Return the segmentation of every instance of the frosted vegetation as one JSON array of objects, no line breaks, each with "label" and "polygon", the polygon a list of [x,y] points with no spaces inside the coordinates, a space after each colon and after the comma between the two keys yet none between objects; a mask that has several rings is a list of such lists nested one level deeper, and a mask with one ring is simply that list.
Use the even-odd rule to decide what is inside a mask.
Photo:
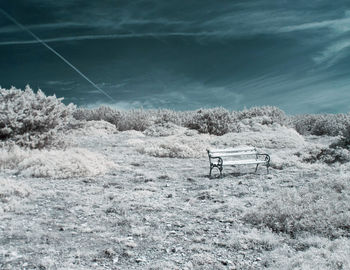
[{"label": "frosted vegetation", "polygon": [[10,90],[0,89],[0,140],[7,142],[12,142],[18,145],[31,148],[42,148],[50,146],[57,146],[61,143],[60,138],[60,134],[65,130],[72,119],[72,114],[76,106],[71,105],[65,106],[60,100],[54,96],[47,97],[41,90],[35,93],[27,86],[24,92],[18,89],[12,88]]},{"label": "frosted vegetation", "polygon": [[[350,151],[350,114],[301,115],[289,116],[276,107],[258,107],[235,112],[220,108],[182,112],[167,110],[119,110],[104,106],[94,109],[77,108],[73,105],[63,105],[62,100],[39,91],[35,93],[28,87],[23,91],[16,88],[0,90],[0,269],[236,269],[350,269]],[[271,155],[271,171],[269,175],[262,169],[255,175],[253,167],[224,168],[224,179],[208,179],[207,148],[235,147],[243,145],[254,146],[260,151]]]}]

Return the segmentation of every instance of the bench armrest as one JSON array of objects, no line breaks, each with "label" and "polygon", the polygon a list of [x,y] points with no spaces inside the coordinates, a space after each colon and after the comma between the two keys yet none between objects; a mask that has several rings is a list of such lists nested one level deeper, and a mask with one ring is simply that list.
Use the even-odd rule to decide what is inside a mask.
[{"label": "bench armrest", "polygon": [[215,157],[209,156],[209,160],[211,164],[213,164],[212,159],[217,159],[217,165],[222,165],[223,163],[223,159],[220,157]]},{"label": "bench armrest", "polygon": [[270,156],[267,154],[262,153],[258,153],[259,154],[256,154],[257,159],[258,159],[260,155],[261,156],[266,158],[264,159],[268,164],[270,161]]},{"label": "bench armrest", "polygon": [[208,148],[207,151],[209,159],[210,164],[214,164],[212,161],[212,159],[217,159],[217,166],[222,166],[223,162],[223,159],[219,156],[212,156],[211,152]]}]

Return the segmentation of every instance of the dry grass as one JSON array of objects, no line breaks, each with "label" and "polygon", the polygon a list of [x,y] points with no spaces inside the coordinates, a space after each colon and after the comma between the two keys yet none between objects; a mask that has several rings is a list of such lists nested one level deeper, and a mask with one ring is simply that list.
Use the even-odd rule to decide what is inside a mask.
[{"label": "dry grass", "polygon": [[[10,179],[11,170],[0,176],[7,179],[0,195],[7,199],[1,202],[3,212],[0,218],[0,269],[265,269],[316,269],[349,269],[349,195],[348,166],[338,164],[328,165],[319,161],[311,164],[302,160],[308,145],[327,142],[311,142],[288,130],[284,130],[293,145],[286,139],[279,140],[277,135],[281,128],[269,129],[260,133],[263,138],[269,138],[269,147],[264,150],[274,154],[276,159],[285,160],[281,168],[272,168],[268,176],[264,169],[255,174],[252,167],[224,168],[224,179],[211,179],[207,177],[209,167],[203,144],[203,154],[194,157],[176,158],[154,156],[149,152],[139,153],[139,147],[142,143],[146,149],[151,145],[167,142],[170,146],[174,141],[189,140],[188,146],[194,147],[196,140],[199,145],[201,136],[207,136],[205,143],[217,147],[225,147],[233,136],[220,137],[183,132],[169,133],[163,130],[154,129],[156,134],[160,132],[163,136],[151,137],[136,131],[118,132],[105,132],[103,136],[98,131],[96,136],[91,133],[81,133],[78,147],[104,155],[105,159],[118,164],[118,170],[106,171],[100,176],[78,176],[65,179],[57,177],[33,178],[22,175]],[[250,131],[241,134],[247,144],[255,146],[257,136]],[[183,153],[173,148],[172,153]]]}]

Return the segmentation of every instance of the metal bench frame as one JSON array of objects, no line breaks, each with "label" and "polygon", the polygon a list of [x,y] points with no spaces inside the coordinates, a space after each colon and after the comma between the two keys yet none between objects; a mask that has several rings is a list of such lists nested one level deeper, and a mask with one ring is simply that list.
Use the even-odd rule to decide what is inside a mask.
[{"label": "metal bench frame", "polygon": [[[270,155],[263,153],[258,153],[255,147],[244,147],[240,148],[216,149],[207,149],[210,164],[210,168],[209,177],[211,177],[212,171],[216,167],[220,172],[220,177],[222,177],[223,166],[232,166],[243,165],[256,164],[255,173],[257,172],[259,165],[265,165],[267,169],[267,173],[269,173],[270,159]],[[254,158],[247,159],[248,156],[253,156]],[[229,159],[235,156],[235,160]]]}]

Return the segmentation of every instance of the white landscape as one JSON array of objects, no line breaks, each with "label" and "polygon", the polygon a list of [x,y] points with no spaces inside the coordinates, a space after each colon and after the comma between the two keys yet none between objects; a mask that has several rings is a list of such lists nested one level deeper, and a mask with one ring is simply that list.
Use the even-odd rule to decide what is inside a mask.
[{"label": "white landscape", "polygon": [[[176,112],[168,110],[140,110],[120,111],[106,107],[90,110],[64,104],[55,97],[47,97],[42,92],[34,93],[29,87],[24,91],[0,89],[0,269],[350,269],[350,152],[347,148],[350,144],[350,115],[321,115],[287,116],[276,107],[263,107],[234,112],[219,108],[187,112]],[[218,178],[218,171],[213,171],[215,177],[209,178],[208,148],[225,148],[251,145],[272,158],[269,174],[263,165],[254,173],[255,166],[224,167],[223,178]]]}]

